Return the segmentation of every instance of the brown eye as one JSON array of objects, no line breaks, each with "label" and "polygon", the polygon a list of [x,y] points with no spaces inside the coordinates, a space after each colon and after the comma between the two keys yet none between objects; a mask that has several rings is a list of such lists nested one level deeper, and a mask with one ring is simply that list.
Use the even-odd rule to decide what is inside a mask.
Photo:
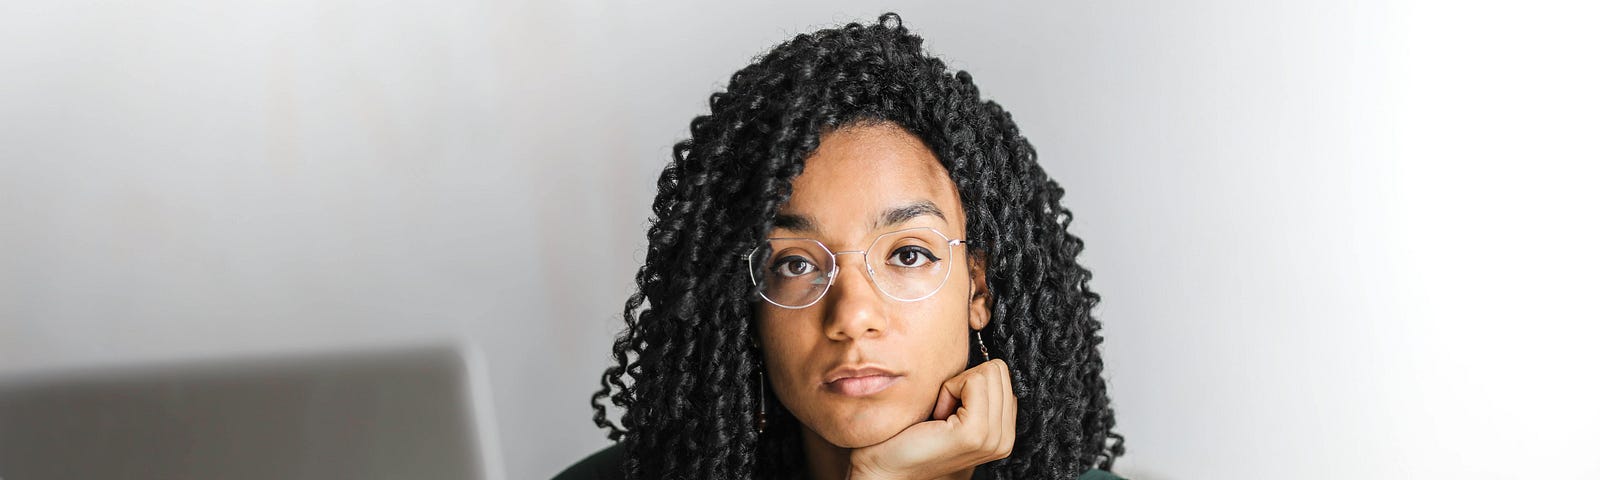
[{"label": "brown eye", "polygon": [[922,267],[939,260],[928,250],[919,246],[906,246],[895,250],[892,254],[888,264],[895,266],[911,268]]},{"label": "brown eye", "polygon": [[811,273],[816,270],[816,266],[808,260],[802,257],[796,256],[790,256],[775,261],[771,270],[775,273],[784,277],[799,277]]}]

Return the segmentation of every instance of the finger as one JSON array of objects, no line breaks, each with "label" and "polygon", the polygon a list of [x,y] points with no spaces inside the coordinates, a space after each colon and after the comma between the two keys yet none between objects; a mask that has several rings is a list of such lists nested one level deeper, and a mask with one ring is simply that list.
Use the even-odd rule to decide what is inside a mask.
[{"label": "finger", "polygon": [[931,416],[935,420],[944,420],[951,416],[959,405],[959,402],[956,396],[941,388],[939,391],[935,406]]},{"label": "finger", "polygon": [[1012,382],[1012,372],[1008,364],[1002,360],[996,359],[998,363],[999,371],[1000,388],[995,400],[1000,404],[1001,416],[1001,425],[1005,425],[1005,415],[1011,412],[1014,405],[1014,392]]},{"label": "finger", "polygon": [[1007,405],[1007,412],[1002,430],[1004,433],[1005,437],[1002,443],[1002,458],[1009,457],[1014,448],[1016,435],[1016,425],[1018,413],[1017,399],[1014,394],[1010,394],[1005,402]]},{"label": "finger", "polygon": [[1008,396],[1014,396],[1015,391],[1013,385],[1013,373],[1009,365],[1001,361],[1003,373],[1002,377],[1004,393]]},{"label": "finger", "polygon": [[973,380],[982,369],[982,365],[966,371],[943,383],[942,389],[955,397],[961,403],[954,413],[955,420],[962,424],[961,428],[970,428],[963,425],[977,423],[976,427],[981,428],[986,419],[989,402],[984,393],[984,379]]},{"label": "finger", "polygon": [[1004,381],[1004,388],[1001,402],[1004,406],[1004,413],[1000,429],[1003,435],[1000,453],[1002,458],[1008,457],[1013,448],[1015,441],[1017,410],[1018,406],[1013,383],[1012,372],[1007,364],[1006,373],[1003,377]]},{"label": "finger", "polygon": [[1004,384],[1005,378],[1008,374],[1005,362],[1000,359],[995,359],[990,362],[988,375],[988,389],[987,394],[990,401],[989,420],[985,430],[990,433],[986,437],[986,444],[991,452],[998,450],[1003,439],[1003,426],[1005,402]]}]

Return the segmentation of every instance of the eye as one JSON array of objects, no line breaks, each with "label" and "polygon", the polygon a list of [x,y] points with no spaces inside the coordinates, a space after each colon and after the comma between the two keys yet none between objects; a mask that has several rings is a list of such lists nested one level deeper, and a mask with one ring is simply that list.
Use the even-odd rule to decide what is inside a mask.
[{"label": "eye", "polygon": [[804,257],[796,256],[790,256],[775,260],[770,268],[774,273],[784,277],[798,277],[814,272],[817,267],[811,262]]},{"label": "eye", "polygon": [[930,263],[939,261],[940,259],[936,257],[926,248],[919,246],[905,246],[897,249],[893,252],[888,262],[890,265],[910,268],[923,267]]}]

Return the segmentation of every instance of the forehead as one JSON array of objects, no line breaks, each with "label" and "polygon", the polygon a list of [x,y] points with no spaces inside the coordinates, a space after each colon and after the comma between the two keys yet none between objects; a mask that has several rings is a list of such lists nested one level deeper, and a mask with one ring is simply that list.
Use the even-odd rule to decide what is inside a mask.
[{"label": "forehead", "polygon": [[825,134],[799,176],[794,179],[792,196],[780,209],[779,214],[808,217],[817,236],[846,240],[888,229],[873,227],[881,221],[884,211],[918,203],[930,203],[943,213],[944,220],[932,215],[919,217],[900,227],[933,226],[950,235],[960,235],[965,226],[957,189],[935,154],[917,137],[891,122],[838,130]]}]

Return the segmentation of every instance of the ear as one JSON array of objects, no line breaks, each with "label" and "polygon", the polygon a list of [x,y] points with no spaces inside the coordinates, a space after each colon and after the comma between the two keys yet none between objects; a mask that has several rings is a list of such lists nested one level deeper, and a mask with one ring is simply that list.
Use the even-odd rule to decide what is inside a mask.
[{"label": "ear", "polygon": [[989,323],[990,319],[992,299],[987,283],[986,268],[986,261],[982,253],[968,250],[969,278],[969,326],[975,330],[981,330]]}]

